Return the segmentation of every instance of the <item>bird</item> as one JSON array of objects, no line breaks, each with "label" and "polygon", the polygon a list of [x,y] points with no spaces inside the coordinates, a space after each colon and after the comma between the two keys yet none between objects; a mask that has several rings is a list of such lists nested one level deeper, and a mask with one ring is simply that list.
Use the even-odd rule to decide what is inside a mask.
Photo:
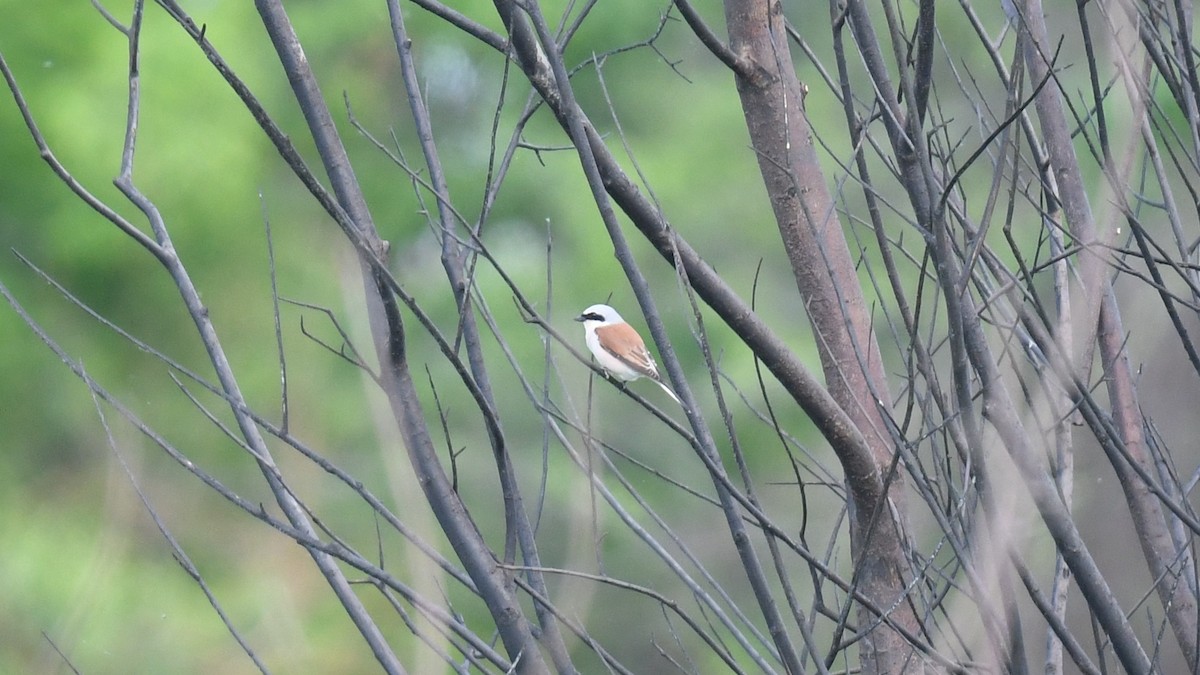
[{"label": "bird", "polygon": [[623,382],[627,382],[646,377],[658,384],[676,403],[682,406],[681,400],[662,379],[654,360],[637,331],[624,320],[616,310],[606,304],[595,304],[584,310],[575,320],[584,324],[586,343],[594,358],[609,375]]}]

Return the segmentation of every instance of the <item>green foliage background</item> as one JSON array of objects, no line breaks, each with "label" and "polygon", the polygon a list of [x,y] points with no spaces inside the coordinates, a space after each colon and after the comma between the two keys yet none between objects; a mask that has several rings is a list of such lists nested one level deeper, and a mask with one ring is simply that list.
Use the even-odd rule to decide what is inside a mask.
[{"label": "green foliage background", "polygon": [[[66,666],[49,641],[85,672],[245,672],[251,668],[191,580],[176,565],[112,452],[89,392],[8,307],[0,307],[0,420],[5,448],[0,483],[0,672],[62,672]],[[273,230],[281,295],[330,308],[368,354],[357,269],[348,246],[282,163],[254,122],[183,32],[156,6],[149,6],[142,42],[142,111],[135,181],[161,208],[178,248],[206,301],[247,396],[269,417],[279,419],[279,374],[274,345],[264,214]],[[40,160],[14,104],[5,96],[0,116],[0,280],[63,347],[150,425],[245,498],[271,503],[254,464],[197,413],[162,364],[88,318],[14,256],[18,251],[111,321],[207,377],[212,372],[170,280],[150,257],[74,197]],[[744,297],[750,297],[761,260],[760,308],[802,353],[810,342],[750,149],[731,77],[675,22],[669,22],[657,46],[679,72],[645,48],[607,58],[603,81],[637,161],[670,219]],[[363,672],[375,668],[363,644],[300,548],[222,502],[103,405],[116,442],[138,483],[262,657],[279,672]],[[455,317],[435,243],[408,178],[350,126],[343,95],[364,127],[385,141],[393,128],[408,159],[420,165],[383,3],[291,2],[288,9],[329,100],[382,234],[391,243],[395,275],[451,333]],[[77,179],[136,223],[143,222],[111,184],[118,171],[126,109],[127,43],[87,2],[40,4],[0,0],[0,45],[49,144]],[[553,319],[561,332],[576,337],[573,313],[612,294],[612,304],[637,314],[571,152],[521,151],[485,231],[485,241],[531,297],[544,304],[547,274],[553,275]],[[403,515],[433,531],[380,398],[359,373],[300,335],[300,323],[329,341],[336,335],[319,314],[285,305],[282,316],[291,377],[292,431],[391,500]],[[404,5],[455,204],[469,220],[478,213],[489,161],[489,139],[503,75],[502,58],[409,5]],[[292,96],[250,2],[197,1],[182,3],[317,168]],[[428,370],[447,409],[465,494],[483,528],[499,529],[499,508],[489,453],[465,392],[426,338],[409,342],[414,365]],[[594,424],[626,441],[624,449],[691,485],[707,481],[688,449],[598,382]],[[547,564],[568,566],[579,549],[569,530],[591,516],[577,473],[552,447],[542,540]],[[666,3],[600,2],[567,53],[571,63],[649,38]],[[280,446],[284,469],[329,525],[371,551],[375,523],[356,497]],[[507,430],[531,503],[537,492],[542,454],[542,428],[496,345],[488,345]],[[542,335],[521,321],[497,275],[483,267],[478,281],[528,377],[542,380]],[[689,331],[687,304],[667,264],[637,243],[677,345],[703,390],[706,376]],[[686,520],[683,534],[732,559],[734,552],[703,506],[675,501],[660,506]],[[556,349],[555,393],[586,406],[587,370]],[[758,401],[749,358],[718,330],[712,345],[724,368]],[[597,75],[586,68],[576,78],[582,104],[620,147]],[[791,471],[767,431],[752,428],[744,406],[735,409],[763,471]],[[609,573],[639,580],[638,549],[616,533],[604,543]],[[622,609],[600,633],[628,631],[630,617],[659,615],[652,603],[599,591]],[[541,110],[527,129],[524,140],[547,149],[565,144],[559,127]],[[513,77],[499,124],[501,151],[528,92]],[[842,119],[823,86],[806,101],[815,118]],[[398,621],[387,630],[405,660],[420,649]],[[780,409],[787,430],[816,442],[799,410]],[[392,566],[419,566],[418,557],[391,543],[384,551]],[[820,3],[814,9],[792,8],[797,25],[829,19]],[[469,2],[462,10],[498,29],[489,5]],[[454,588],[451,595],[469,615],[480,610]],[[577,584],[580,612],[588,612],[589,585]],[[813,508],[837,507],[837,498],[815,495]],[[766,493],[794,510],[794,493]],[[199,396],[223,420],[220,400]],[[654,494],[654,482],[641,473],[638,484]],[[648,640],[640,640],[645,659],[656,659]],[[129,8],[113,3],[109,8],[125,19]],[[800,58],[803,79],[816,76]],[[548,17],[562,9],[545,2]]]}]

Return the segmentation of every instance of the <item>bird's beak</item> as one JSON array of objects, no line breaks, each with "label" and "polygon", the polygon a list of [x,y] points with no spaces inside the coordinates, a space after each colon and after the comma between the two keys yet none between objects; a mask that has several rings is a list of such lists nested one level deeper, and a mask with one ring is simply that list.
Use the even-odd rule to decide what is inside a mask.
[{"label": "bird's beak", "polygon": [[578,322],[582,322],[586,321],[586,316],[582,314],[574,318],[574,321]]}]

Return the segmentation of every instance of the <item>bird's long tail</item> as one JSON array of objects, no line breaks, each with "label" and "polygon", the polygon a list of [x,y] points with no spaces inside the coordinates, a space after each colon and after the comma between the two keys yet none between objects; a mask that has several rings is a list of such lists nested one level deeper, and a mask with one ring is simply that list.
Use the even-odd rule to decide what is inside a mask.
[{"label": "bird's long tail", "polygon": [[680,399],[666,383],[658,379],[654,379],[655,382],[678,404],[682,407],[683,405]]}]

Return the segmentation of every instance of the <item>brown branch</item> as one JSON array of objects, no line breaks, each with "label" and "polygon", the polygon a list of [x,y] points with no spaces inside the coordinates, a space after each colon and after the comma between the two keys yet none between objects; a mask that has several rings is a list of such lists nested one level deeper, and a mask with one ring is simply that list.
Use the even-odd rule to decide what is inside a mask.
[{"label": "brown branch", "polygon": [[[863,593],[880,604],[895,607],[892,619],[915,631],[919,624],[913,605],[905,597],[906,542],[902,523],[906,519],[901,480],[885,483],[883,476],[896,457],[881,411],[891,406],[879,350],[858,279],[817,155],[803,102],[806,91],[793,71],[785,23],[775,2],[729,0],[724,4],[732,48],[770,76],[757,80],[739,77],[736,82],[748,130],[797,287],[816,337],[827,386],[834,398],[866,440],[865,452],[853,446],[834,446],[843,467],[856,515],[850,534],[856,574]],[[862,663],[869,672],[897,672],[907,666],[916,668],[922,660],[899,634],[882,626],[862,641]],[[869,614],[864,608],[862,624],[870,625]]]},{"label": "brown branch", "polygon": [[[1126,338],[1116,297],[1106,273],[1108,265],[1102,252],[1105,247],[1094,220],[1064,109],[1064,84],[1055,77],[1055,85],[1042,90],[1035,103],[1050,161],[1057,183],[1067,225],[1083,249],[1078,262],[1086,301],[1081,325],[1083,346],[1077,348],[1078,368],[1084,368],[1090,361],[1092,339],[1098,344],[1114,421],[1131,458],[1142,471],[1151,471],[1154,465],[1143,438],[1144,425],[1128,357],[1124,349]],[[1143,481],[1137,480],[1121,462],[1114,462],[1147,564],[1155,578],[1162,578],[1174,557],[1174,548],[1162,510]],[[1184,585],[1158,584],[1158,589],[1176,639],[1193,670],[1198,662],[1196,600]],[[1026,0],[1021,6],[1021,28],[1025,32],[1024,57],[1031,76],[1037,81],[1052,73],[1048,50],[1049,39],[1040,0]],[[1115,167],[1106,161],[1105,172],[1118,195],[1126,183],[1115,174]],[[1144,114],[1145,105],[1134,95],[1135,118]],[[1126,87],[1133,95],[1138,87]]]}]

